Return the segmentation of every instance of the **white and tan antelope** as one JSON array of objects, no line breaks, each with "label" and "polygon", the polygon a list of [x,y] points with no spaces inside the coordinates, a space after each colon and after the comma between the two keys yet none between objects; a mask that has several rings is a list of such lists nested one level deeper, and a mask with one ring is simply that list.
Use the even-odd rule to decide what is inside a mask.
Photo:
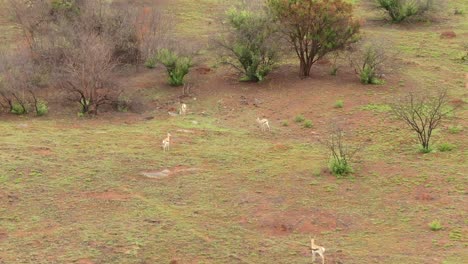
[{"label": "white and tan antelope", "polygon": [[312,238],[310,238],[311,247],[312,257],[312,261],[315,262],[316,256],[317,255],[319,255],[320,256],[322,260],[322,264],[326,263],[325,262],[324,251],[325,253],[325,248],[321,246],[319,246],[315,244],[315,240]]},{"label": "white and tan antelope", "polygon": [[171,134],[169,133],[167,133],[167,137],[162,141],[162,147],[164,152],[169,151],[170,147],[171,139]]},{"label": "white and tan antelope", "polygon": [[186,115],[187,111],[187,105],[185,103],[181,103],[180,105],[179,112],[180,115]]},{"label": "white and tan antelope", "polygon": [[256,121],[260,127],[262,132],[265,132],[266,130],[270,131],[271,130],[270,127],[268,119],[262,118],[264,119],[260,119],[258,116],[256,120]]}]

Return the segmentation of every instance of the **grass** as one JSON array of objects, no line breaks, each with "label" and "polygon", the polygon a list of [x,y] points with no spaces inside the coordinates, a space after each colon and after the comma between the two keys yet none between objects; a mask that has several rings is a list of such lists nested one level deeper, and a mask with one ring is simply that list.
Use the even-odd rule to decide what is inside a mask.
[{"label": "grass", "polygon": [[430,229],[433,231],[438,231],[442,229],[442,225],[440,221],[439,220],[435,220],[430,223],[429,224]]},{"label": "grass", "polygon": [[456,146],[450,143],[442,143],[438,145],[437,148],[440,152],[443,152],[452,151],[455,147]]},{"label": "grass", "polygon": [[302,115],[297,115],[294,120],[296,123],[301,123],[305,121],[306,120],[304,116]]},{"label": "grass", "polygon": [[343,108],[344,106],[344,101],[342,100],[337,100],[334,105],[335,108]]}]

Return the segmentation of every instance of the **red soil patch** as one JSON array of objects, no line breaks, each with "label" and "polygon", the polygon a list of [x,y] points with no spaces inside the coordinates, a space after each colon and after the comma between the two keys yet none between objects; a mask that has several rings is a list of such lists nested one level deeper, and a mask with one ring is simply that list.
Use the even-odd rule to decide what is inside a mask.
[{"label": "red soil patch", "polygon": [[440,38],[445,39],[451,39],[456,37],[456,33],[453,31],[444,31],[446,32],[442,32],[440,35]]},{"label": "red soil patch", "polygon": [[202,66],[195,68],[195,71],[198,73],[202,75],[205,75],[211,72],[212,72],[211,68],[205,66]]},{"label": "red soil patch", "polygon": [[77,260],[77,262],[75,263],[82,264],[92,264],[96,263],[90,260],[91,259],[83,258],[85,259],[81,259]]},{"label": "red soil patch", "polygon": [[8,238],[8,234],[6,232],[0,231],[0,242],[1,242],[7,239]]},{"label": "red soil patch", "polygon": [[254,214],[256,227],[267,234],[275,236],[283,235],[287,235],[293,232],[297,232],[305,234],[318,234],[325,231],[333,231],[338,228],[342,229],[346,229],[350,226],[345,223],[350,223],[350,218],[338,216],[332,212],[320,209],[302,210],[278,211],[272,209],[268,211],[259,210]]},{"label": "red soil patch", "polygon": [[417,189],[416,187],[415,193],[414,195],[416,200],[425,201],[431,201],[437,198],[435,196],[432,192],[432,191],[424,187],[418,187]]},{"label": "red soil patch", "polygon": [[51,149],[47,147],[38,147],[33,149],[33,152],[41,156],[48,156],[53,155],[53,153]]}]

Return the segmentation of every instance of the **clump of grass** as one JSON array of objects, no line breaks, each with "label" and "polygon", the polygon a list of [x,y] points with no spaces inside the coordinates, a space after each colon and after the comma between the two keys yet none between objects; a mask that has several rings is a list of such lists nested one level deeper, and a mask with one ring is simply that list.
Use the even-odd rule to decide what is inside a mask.
[{"label": "clump of grass", "polygon": [[442,143],[438,146],[438,150],[441,152],[445,152],[453,150],[455,147],[455,145],[448,143]]},{"label": "clump of grass", "polygon": [[18,115],[22,115],[27,114],[27,111],[23,105],[19,103],[14,103],[12,104],[11,113]]},{"label": "clump of grass", "polygon": [[331,170],[332,174],[338,177],[343,177],[353,172],[352,168],[348,162],[346,160],[338,158],[332,158],[331,160],[330,158],[329,169]]},{"label": "clump of grass", "polygon": [[43,101],[38,101],[36,107],[36,112],[37,116],[43,116],[47,114],[48,112],[48,107],[47,102]]},{"label": "clump of grass", "polygon": [[312,128],[313,126],[313,122],[310,120],[305,120],[303,125],[305,129],[306,128]]},{"label": "clump of grass", "polygon": [[433,148],[432,147],[428,147],[426,148],[422,146],[419,147],[419,152],[425,154],[427,154],[433,152]]},{"label": "clump of grass", "polygon": [[463,15],[464,14],[464,10],[457,7],[454,9],[454,15]]},{"label": "clump of grass", "polygon": [[459,229],[458,228],[451,230],[451,231],[449,235],[450,240],[455,241],[461,241],[463,237],[462,231]]},{"label": "clump of grass", "polygon": [[154,56],[150,57],[145,61],[145,62],[144,66],[148,68],[152,69],[156,67],[158,62],[157,58]]},{"label": "clump of grass", "polygon": [[289,122],[285,120],[283,121],[282,121],[281,125],[285,127],[289,126]]},{"label": "clump of grass", "polygon": [[450,126],[448,129],[449,133],[453,134],[457,134],[461,132],[463,129],[463,127],[459,125],[453,125],[455,126]]},{"label": "clump of grass", "polygon": [[337,100],[334,105],[335,108],[343,108],[344,106],[344,101],[342,100]]},{"label": "clump of grass", "polygon": [[294,120],[296,123],[300,123],[305,121],[305,117],[303,115],[300,115],[296,116]]},{"label": "clump of grass", "polygon": [[430,223],[429,224],[430,229],[433,231],[438,231],[442,229],[442,225],[440,221],[439,220],[435,220]]}]

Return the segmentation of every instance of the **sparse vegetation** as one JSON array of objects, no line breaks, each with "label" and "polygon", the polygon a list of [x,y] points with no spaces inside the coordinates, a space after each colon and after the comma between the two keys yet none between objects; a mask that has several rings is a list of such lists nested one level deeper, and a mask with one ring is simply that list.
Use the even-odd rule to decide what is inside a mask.
[{"label": "sparse vegetation", "polygon": [[439,144],[437,148],[440,152],[443,152],[452,151],[455,147],[456,146],[450,143],[443,143]]},{"label": "sparse vegetation", "polygon": [[457,134],[461,132],[463,129],[464,128],[460,125],[452,125],[454,126],[448,126],[450,127],[448,129],[449,133],[453,134]]}]

